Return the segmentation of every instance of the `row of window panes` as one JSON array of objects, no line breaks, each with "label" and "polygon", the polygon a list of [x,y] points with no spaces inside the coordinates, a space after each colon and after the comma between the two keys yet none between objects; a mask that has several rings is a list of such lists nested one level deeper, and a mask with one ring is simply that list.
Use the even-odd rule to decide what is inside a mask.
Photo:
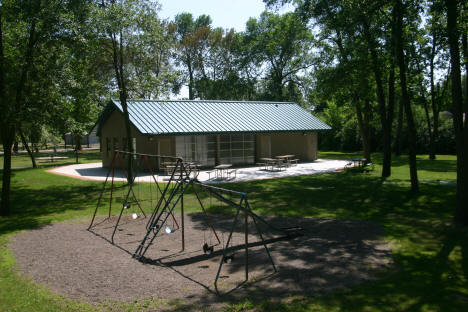
[{"label": "row of window panes", "polygon": [[220,151],[220,156],[221,158],[234,157],[247,157],[254,156],[254,152],[253,151],[241,150],[228,150],[224,151]]},{"label": "row of window panes", "polygon": [[254,149],[254,142],[250,142],[244,141],[246,142],[240,142],[224,143],[220,143],[220,150],[241,149],[245,149],[247,150]]},{"label": "row of window panes", "polygon": [[248,141],[253,142],[254,140],[254,135],[250,134],[233,134],[231,135],[220,135],[220,141],[221,143],[226,142],[237,142]]}]

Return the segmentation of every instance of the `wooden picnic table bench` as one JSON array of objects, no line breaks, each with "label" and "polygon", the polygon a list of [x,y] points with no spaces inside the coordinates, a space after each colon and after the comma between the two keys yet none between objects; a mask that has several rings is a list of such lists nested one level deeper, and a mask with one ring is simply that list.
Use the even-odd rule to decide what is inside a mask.
[{"label": "wooden picnic table bench", "polygon": [[267,168],[271,167],[271,171],[275,171],[275,168],[281,170],[283,169],[281,168],[285,168],[284,164],[282,160],[277,158],[261,158],[260,160],[264,161],[266,164],[265,170],[270,170]]},{"label": "wooden picnic table bench", "polygon": [[66,159],[69,157],[65,156],[59,156],[49,155],[51,156],[46,156],[36,157],[35,159],[39,162],[54,162],[54,160]]}]

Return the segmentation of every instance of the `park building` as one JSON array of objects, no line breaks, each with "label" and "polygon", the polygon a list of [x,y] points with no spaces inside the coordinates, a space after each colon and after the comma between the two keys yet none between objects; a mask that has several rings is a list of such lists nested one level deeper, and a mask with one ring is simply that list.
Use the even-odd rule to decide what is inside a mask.
[{"label": "park building", "polygon": [[[331,129],[328,125],[294,102],[236,101],[180,100],[134,100],[128,99],[127,103],[131,127],[133,149],[138,153],[182,157],[185,161],[196,162],[205,167],[226,163],[237,165],[254,165],[259,158],[288,154],[292,154],[302,161],[313,161],[317,159],[318,132]],[[127,141],[122,107],[119,100],[112,99],[107,105],[98,122],[98,132],[101,142],[102,162],[104,167],[108,167],[112,161],[114,150],[126,150]],[[151,165],[160,170],[160,162]]]}]

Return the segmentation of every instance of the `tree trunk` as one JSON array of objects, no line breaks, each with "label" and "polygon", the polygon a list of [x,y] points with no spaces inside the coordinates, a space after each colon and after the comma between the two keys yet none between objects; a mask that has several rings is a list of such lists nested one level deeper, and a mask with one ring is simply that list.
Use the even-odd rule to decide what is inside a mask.
[{"label": "tree trunk", "polygon": [[2,138],[4,153],[3,171],[2,182],[2,190],[0,206],[0,216],[6,216],[10,215],[11,211],[10,202],[11,174],[11,150],[13,142],[14,134],[14,126],[9,129],[2,130]]},{"label": "tree trunk", "polygon": [[187,64],[188,69],[189,73],[189,100],[193,100],[194,99],[193,84],[194,77],[193,76],[193,70],[190,58],[189,57]]},{"label": "tree trunk", "polygon": [[79,135],[74,135],[75,151],[75,161],[77,165],[79,162],[79,152],[81,149],[81,136]]},{"label": "tree trunk", "polygon": [[374,74],[376,84],[377,88],[377,99],[382,130],[383,134],[383,147],[384,155],[383,164],[382,177],[387,177],[390,175],[391,157],[391,128],[388,124],[388,120],[385,96],[382,78],[381,68],[379,62],[378,55],[376,47],[376,43],[370,31],[369,26],[366,21],[364,16],[363,21],[364,36],[365,35],[371,57],[371,62]]},{"label": "tree trunk", "polygon": [[397,125],[395,143],[395,155],[399,157],[402,153],[402,136],[403,124],[404,110],[403,103],[400,98],[398,108],[398,114]]},{"label": "tree trunk", "polygon": [[[2,127],[1,132],[4,149],[4,163],[2,189],[2,197],[1,201],[0,214],[5,216],[10,214],[10,197],[11,175],[11,150],[15,135],[16,130],[15,123],[21,112],[24,98],[24,89],[34,57],[34,51],[36,40],[36,28],[37,18],[33,19],[30,25],[28,42],[24,57],[24,62],[19,76],[19,80],[16,86],[15,98],[10,102],[15,104],[12,110],[8,109],[7,99],[5,97],[5,91],[4,74],[5,76],[4,61],[3,32],[2,11],[0,9],[0,111],[4,114],[10,113],[6,120],[4,119],[0,121]],[[40,12],[41,1],[36,1],[36,13]]]},{"label": "tree trunk", "polygon": [[430,61],[430,84],[431,100],[431,104],[433,116],[433,129],[432,136],[434,151],[433,156],[430,152],[430,159],[436,159],[435,152],[435,145],[438,140],[438,135],[439,113],[439,107],[436,103],[435,97],[436,91],[435,93],[434,76],[434,62],[436,50],[436,44],[435,33],[433,33],[432,38],[432,43]]},{"label": "tree trunk", "polygon": [[372,111],[369,98],[366,98],[364,102],[364,113],[363,111],[364,118],[364,123],[367,134],[367,142],[366,147],[367,151],[364,154],[364,158],[366,158],[366,163],[368,163],[372,162],[371,156],[372,148],[372,139],[371,132],[372,128],[371,125],[372,115]]},{"label": "tree trunk", "polygon": [[429,141],[429,159],[434,160],[435,160],[436,156],[435,155],[435,148],[434,135],[432,130],[431,119],[430,120],[428,105],[426,97],[424,90],[424,88],[421,84],[421,98],[423,102],[423,106],[425,111],[426,120],[428,129]]},{"label": "tree trunk", "polygon": [[397,18],[395,44],[396,42],[396,53],[399,69],[400,83],[403,105],[405,108],[406,117],[408,126],[409,152],[410,177],[411,181],[411,189],[414,193],[419,191],[417,172],[416,155],[416,131],[409,97],[407,88],[406,75],[407,68],[406,66],[403,48],[403,6],[400,0],[396,1],[395,9]]},{"label": "tree trunk", "polygon": [[461,80],[459,41],[459,33],[457,27],[458,9],[456,0],[445,0],[447,11],[447,31],[450,54],[451,70],[451,82],[453,113],[453,117],[457,154],[457,176],[456,199],[456,206],[454,220],[455,224],[462,226],[468,226],[468,170],[468,128],[465,124],[464,117],[468,112],[468,100],[463,106],[463,100]]},{"label": "tree trunk", "polygon": [[392,141],[391,132],[393,121],[394,112],[395,80],[395,68],[393,56],[393,53],[390,54],[391,61],[389,77],[388,82],[388,106],[387,110],[385,124],[386,122],[386,130],[383,134],[384,138],[383,153],[383,160],[382,177],[387,177],[391,175],[391,139]]},{"label": "tree trunk", "polygon": [[20,135],[21,140],[24,147],[26,148],[27,152],[30,157],[32,164],[33,168],[37,168],[37,166],[34,153],[33,152],[29,147],[29,145],[23,133],[21,128],[19,128],[18,131]]},{"label": "tree trunk", "polygon": [[[369,125],[366,121],[367,118],[363,117],[363,115],[359,98],[356,92],[354,94],[354,105],[356,109],[356,113],[357,117],[358,125],[361,137],[363,150],[363,155],[365,159],[366,157],[367,162],[371,162],[370,140]],[[364,105],[368,106],[369,105],[369,101],[370,100],[366,99],[366,104]]]},{"label": "tree trunk", "polygon": [[[117,43],[117,37],[115,33],[109,33],[112,42],[113,52],[113,64],[117,82],[118,82],[120,103],[122,107],[124,118],[124,124],[128,141],[127,145],[129,153],[133,153],[131,129],[128,110],[127,101],[127,92],[125,80],[124,69],[123,47],[122,36],[122,32],[120,32],[119,38]],[[132,184],[133,180],[133,163],[132,158],[130,155],[127,160],[127,182]]]},{"label": "tree trunk", "polygon": [[[121,102],[124,112],[125,126],[127,138],[127,148],[130,153],[132,153],[137,152],[133,150],[132,137],[130,124],[128,111],[127,104],[127,100],[126,89],[124,89],[124,90],[120,92],[120,98]],[[127,164],[127,182],[132,184],[133,180],[133,157],[130,155],[128,155]]]},{"label": "tree trunk", "polygon": [[8,118],[5,118],[6,110],[5,88],[4,79],[4,60],[3,37],[3,22],[2,15],[3,11],[0,7],[0,109],[2,116],[0,119],[0,132],[4,153],[2,179],[2,188],[0,204],[0,216],[8,216],[10,213],[10,192],[11,170],[11,151],[14,135],[14,126],[9,126],[6,122]]},{"label": "tree trunk", "polygon": [[[466,120],[466,114],[468,110],[468,42],[467,33],[465,32],[462,36],[462,42],[464,59],[465,73],[465,91],[466,93],[464,105],[465,118]],[[468,29],[465,30],[468,31]],[[466,121],[465,124],[466,126]]]}]

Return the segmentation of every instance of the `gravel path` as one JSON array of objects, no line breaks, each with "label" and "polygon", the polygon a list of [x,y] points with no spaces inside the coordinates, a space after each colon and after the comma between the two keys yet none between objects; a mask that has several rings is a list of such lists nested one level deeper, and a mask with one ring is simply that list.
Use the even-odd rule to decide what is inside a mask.
[{"label": "gravel path", "polygon": [[[115,219],[105,221],[94,228],[92,232],[86,230],[87,224],[76,222],[64,222],[21,233],[11,238],[8,246],[14,253],[19,270],[31,276],[39,283],[44,283],[54,291],[72,298],[82,298],[91,302],[99,302],[106,298],[128,301],[138,298],[156,297],[166,299],[185,298],[187,302],[202,304],[218,300],[214,293],[213,283],[221,256],[217,254],[210,256],[203,255],[202,246],[204,242],[213,244],[217,241],[207,228],[205,219],[202,214],[189,214],[185,216],[186,236],[186,250],[181,252],[180,232],[158,236],[146,255],[152,262],[144,264],[131,257],[144,234],[146,219],[132,220],[130,216],[125,216],[115,238],[115,246],[108,241]],[[249,264],[250,282],[246,286],[235,289],[244,277],[244,252],[240,250],[235,251],[233,263],[224,265],[220,275],[219,286],[222,292],[232,291],[229,296],[234,299],[248,296],[257,300],[307,294],[312,295],[350,286],[375,277],[375,273],[391,266],[391,249],[378,239],[383,234],[379,226],[373,223],[359,221],[341,221],[326,219],[277,217],[267,219],[273,224],[281,226],[300,225],[304,230],[304,235],[291,240],[281,240],[268,245],[279,272],[274,274],[262,245],[249,249]],[[226,215],[215,215],[211,217],[221,240],[227,240],[227,232],[233,220]],[[243,227],[236,227],[233,242],[234,246],[243,243]],[[259,241],[251,224],[249,242],[254,244]],[[276,233],[269,232],[264,228],[266,240],[277,237]]]}]

